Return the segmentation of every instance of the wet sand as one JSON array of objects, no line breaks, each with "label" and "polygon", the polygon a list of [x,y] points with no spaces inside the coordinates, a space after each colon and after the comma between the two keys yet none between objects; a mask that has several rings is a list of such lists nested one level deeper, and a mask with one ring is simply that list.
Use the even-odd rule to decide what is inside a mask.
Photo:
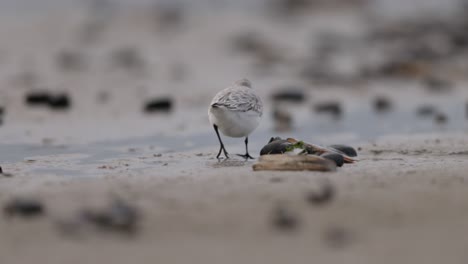
[{"label": "wet sand", "polygon": [[[345,260],[350,263],[439,263],[443,262],[460,263],[466,259],[467,227],[467,153],[468,143],[465,136],[415,136],[410,139],[390,138],[374,144],[360,144],[359,162],[339,168],[337,172],[253,172],[251,167],[253,163],[235,159],[225,162],[214,161],[212,148],[195,152],[162,154],[159,158],[149,154],[135,155],[122,159],[110,159],[94,167],[100,171],[101,177],[44,176],[26,172],[32,166],[48,168],[52,164],[59,165],[61,160],[74,158],[65,156],[44,156],[33,161],[5,164],[4,169],[14,174],[13,178],[0,179],[1,204],[18,195],[38,197],[46,205],[47,215],[38,219],[1,219],[0,257],[2,263],[93,263],[97,261],[119,263],[156,261],[160,262],[231,263],[282,263],[286,262],[303,263],[313,261],[331,263]],[[57,221],[72,218],[82,207],[99,207],[109,202],[116,195],[135,205],[142,213],[141,229],[135,236],[109,233],[97,230],[71,235],[61,233],[57,227]],[[306,202],[306,192],[320,188],[323,179],[329,179],[336,189],[336,198],[324,207],[314,206]],[[272,212],[279,205],[285,206],[300,221],[297,230],[278,230],[273,224]],[[329,238],[326,233],[340,230],[346,235]],[[151,168],[139,169],[143,163],[152,163]]]}]

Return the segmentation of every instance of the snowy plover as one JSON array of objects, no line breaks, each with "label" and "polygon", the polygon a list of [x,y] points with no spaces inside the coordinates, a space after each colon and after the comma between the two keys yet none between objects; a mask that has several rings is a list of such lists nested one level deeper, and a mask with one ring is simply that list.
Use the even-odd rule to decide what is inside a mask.
[{"label": "snowy plover", "polygon": [[216,94],[211,103],[208,112],[210,122],[213,126],[220,143],[220,149],[217,156],[218,160],[223,150],[225,158],[229,158],[228,154],[219,134],[218,129],[226,136],[237,138],[241,137],[245,137],[245,143],[246,151],[245,155],[237,154],[246,159],[254,159],[248,152],[248,135],[256,129],[260,122],[263,110],[263,106],[259,97],[254,93],[250,81],[246,79],[238,80],[234,85],[223,90]]}]

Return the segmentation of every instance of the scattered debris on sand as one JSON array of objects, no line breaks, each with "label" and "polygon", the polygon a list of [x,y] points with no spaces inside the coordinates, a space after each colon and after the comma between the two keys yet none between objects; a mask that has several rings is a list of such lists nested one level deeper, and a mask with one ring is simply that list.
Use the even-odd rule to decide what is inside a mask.
[{"label": "scattered debris on sand", "polygon": [[373,105],[374,110],[379,113],[387,112],[391,110],[393,105],[392,106],[392,102],[387,97],[381,96],[376,96],[378,97],[374,98]]},{"label": "scattered debris on sand", "polygon": [[162,112],[167,113],[171,111],[173,106],[173,103],[171,98],[156,98],[147,102],[144,107],[144,112],[147,113],[151,113]]},{"label": "scattered debris on sand", "polygon": [[335,118],[335,119],[339,119],[342,115],[343,114],[343,110],[340,103],[339,102],[331,101],[329,102],[325,102],[317,103],[314,107],[315,112],[319,114],[325,113],[329,114]]},{"label": "scattered debris on sand", "polygon": [[305,170],[328,171],[335,171],[337,166],[340,167],[345,163],[352,163],[356,160],[352,158],[357,156],[357,153],[355,149],[351,147],[343,145],[334,145],[327,147],[323,147],[303,142],[292,138],[282,139],[279,137],[272,137],[267,145],[262,148],[260,155],[259,162],[253,165],[253,170],[287,170],[296,171]]},{"label": "scattered debris on sand", "polygon": [[65,93],[59,93],[55,94],[45,91],[34,91],[36,92],[31,92],[26,95],[25,99],[25,103],[30,106],[46,106],[53,110],[68,110],[71,106],[71,100],[69,96]]},{"label": "scattered debris on sand", "polygon": [[344,158],[341,154],[333,153],[325,153],[320,155],[321,157],[332,161],[335,162],[336,166],[338,167],[342,167],[344,163]]},{"label": "scattered debris on sand", "polygon": [[335,188],[333,186],[330,182],[327,182],[322,185],[320,190],[316,191],[309,191],[306,195],[306,201],[310,204],[314,206],[323,206],[329,204],[334,198],[336,194]]},{"label": "scattered debris on sand", "polygon": [[434,76],[428,76],[427,78],[423,80],[425,86],[428,91],[432,92],[441,93],[445,93],[450,91],[453,87],[454,86],[452,82],[446,79]]},{"label": "scattered debris on sand", "polygon": [[417,115],[421,117],[429,117],[435,115],[437,111],[437,109],[435,106],[426,104],[428,105],[423,105],[419,106],[416,110]]},{"label": "scattered debris on sand", "polygon": [[302,103],[306,101],[306,96],[303,91],[303,89],[299,89],[294,87],[286,87],[274,93],[272,96],[273,101],[278,102],[286,102],[297,103]]},{"label": "scattered debris on sand", "polygon": [[129,235],[135,235],[139,229],[141,219],[141,215],[135,206],[129,204],[122,200],[118,199],[113,201],[106,207],[98,209],[91,209],[87,208],[82,210],[75,218],[58,221],[56,226],[63,235],[74,236],[83,235],[84,231],[98,230],[100,231],[124,234]]},{"label": "scattered debris on sand", "polygon": [[6,216],[11,217],[17,216],[19,217],[30,218],[40,216],[45,213],[45,209],[41,201],[31,198],[14,198],[7,203],[4,207],[4,212]]},{"label": "scattered debris on sand", "polygon": [[447,123],[448,119],[448,116],[445,114],[441,112],[437,113],[434,117],[434,121],[438,124],[442,124],[440,125]]},{"label": "scattered debris on sand", "polygon": [[298,217],[289,210],[287,209],[283,206],[278,206],[273,212],[272,219],[272,223],[275,228],[282,231],[292,231],[296,230],[300,226],[300,222]]}]

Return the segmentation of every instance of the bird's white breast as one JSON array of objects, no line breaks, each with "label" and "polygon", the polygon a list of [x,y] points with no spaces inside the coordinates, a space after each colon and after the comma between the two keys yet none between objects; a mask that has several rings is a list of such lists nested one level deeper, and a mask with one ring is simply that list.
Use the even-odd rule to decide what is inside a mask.
[{"label": "bird's white breast", "polygon": [[261,118],[261,114],[258,112],[252,110],[243,112],[241,111],[234,111],[221,107],[210,107],[208,113],[210,122],[218,126],[219,130],[225,135],[231,137],[243,137],[247,136],[257,128],[260,122]]}]

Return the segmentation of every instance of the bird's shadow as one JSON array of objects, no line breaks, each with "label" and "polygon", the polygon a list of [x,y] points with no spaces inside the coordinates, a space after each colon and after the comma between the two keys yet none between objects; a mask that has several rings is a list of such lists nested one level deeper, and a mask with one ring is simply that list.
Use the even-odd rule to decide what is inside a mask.
[{"label": "bird's shadow", "polygon": [[248,165],[252,163],[252,160],[247,160],[243,159],[241,160],[229,158],[230,159],[221,159],[214,162],[210,162],[207,164],[211,167],[216,168],[235,167],[242,167],[246,165]]}]

